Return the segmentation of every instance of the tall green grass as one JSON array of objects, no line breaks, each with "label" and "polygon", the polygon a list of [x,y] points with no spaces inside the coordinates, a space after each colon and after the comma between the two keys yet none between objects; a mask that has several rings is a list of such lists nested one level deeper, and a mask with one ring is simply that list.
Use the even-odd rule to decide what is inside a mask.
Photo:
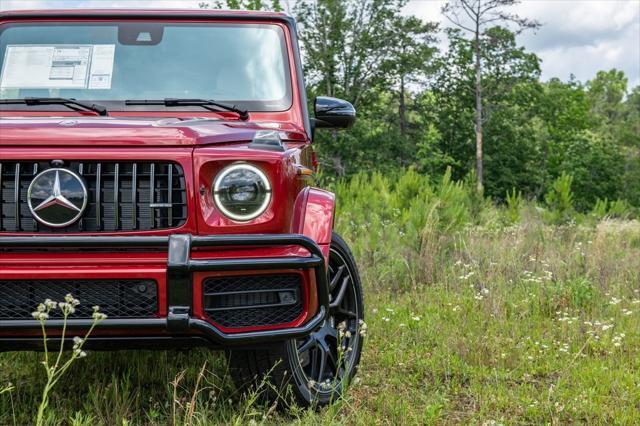
[{"label": "tall green grass", "polygon": [[[410,170],[398,175],[364,174],[330,185],[337,194],[336,229],[349,241],[360,268],[365,290],[369,330],[359,375],[346,397],[318,413],[290,406],[283,412],[271,405],[260,405],[257,394],[239,395],[228,378],[224,356],[206,351],[92,353],[78,362],[52,394],[46,420],[51,424],[105,425],[122,424],[346,424],[570,424],[637,424],[640,400],[640,224],[634,218],[638,214],[622,201],[601,200],[591,212],[578,213],[572,204],[570,178],[562,177],[540,203],[525,199],[514,189],[501,207],[476,194],[474,182],[455,182],[447,175],[435,181]],[[36,353],[0,354],[0,424],[31,424],[44,380]]]}]

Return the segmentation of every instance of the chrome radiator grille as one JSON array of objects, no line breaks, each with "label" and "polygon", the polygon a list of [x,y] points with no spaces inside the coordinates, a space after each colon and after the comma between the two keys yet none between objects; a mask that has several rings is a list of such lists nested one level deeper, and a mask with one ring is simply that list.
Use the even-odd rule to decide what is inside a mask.
[{"label": "chrome radiator grille", "polygon": [[169,162],[115,162],[77,161],[65,162],[63,166],[81,176],[88,191],[88,205],[81,219],[72,225],[62,228],[49,228],[39,223],[32,217],[27,204],[27,191],[32,180],[38,173],[52,167],[48,161],[0,161],[0,232],[66,233],[91,232],[107,232],[166,229],[181,226],[187,219],[187,198],[184,172],[179,165]]}]

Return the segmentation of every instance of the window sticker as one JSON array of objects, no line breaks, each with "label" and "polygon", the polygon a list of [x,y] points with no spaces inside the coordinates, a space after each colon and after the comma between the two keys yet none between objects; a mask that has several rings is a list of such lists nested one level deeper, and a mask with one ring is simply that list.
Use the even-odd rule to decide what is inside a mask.
[{"label": "window sticker", "polygon": [[7,45],[0,80],[0,88],[5,89],[110,89],[112,79],[115,50],[115,45]]}]

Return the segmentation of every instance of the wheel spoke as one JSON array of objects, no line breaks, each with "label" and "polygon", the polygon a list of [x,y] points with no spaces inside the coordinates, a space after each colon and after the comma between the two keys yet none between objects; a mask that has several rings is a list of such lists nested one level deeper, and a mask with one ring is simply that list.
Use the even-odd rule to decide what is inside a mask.
[{"label": "wheel spoke", "polygon": [[327,335],[331,337],[336,341],[337,341],[337,334],[338,334],[336,329],[332,327],[331,328],[327,330]]},{"label": "wheel spoke", "polygon": [[319,361],[320,361],[319,365],[318,376],[317,382],[322,382],[324,376],[328,354],[324,347],[320,344],[318,347]]},{"label": "wheel spoke", "polygon": [[333,312],[338,316],[345,317],[351,319],[355,319],[357,318],[357,314],[352,311],[339,307]]},{"label": "wheel spoke", "polygon": [[337,270],[332,278],[329,287],[331,293],[334,290],[346,267],[345,265],[341,265]]},{"label": "wheel spoke", "polygon": [[340,306],[341,305],[345,295],[347,292],[347,290],[350,278],[349,276],[346,276],[343,280],[338,293],[334,300],[330,303],[330,309],[334,309]]},{"label": "wheel spoke", "polygon": [[319,358],[321,351],[321,350],[318,346],[315,350],[312,351],[311,360],[310,378],[314,379],[316,376],[317,378],[316,373],[320,365],[319,364]]},{"label": "wheel spoke", "polygon": [[338,370],[338,362],[331,348],[327,348],[327,355],[328,359],[336,369],[337,372]]},{"label": "wheel spoke", "polygon": [[297,349],[299,354],[303,353],[316,346],[317,346],[317,342],[314,336],[312,334],[307,341],[306,341]]}]

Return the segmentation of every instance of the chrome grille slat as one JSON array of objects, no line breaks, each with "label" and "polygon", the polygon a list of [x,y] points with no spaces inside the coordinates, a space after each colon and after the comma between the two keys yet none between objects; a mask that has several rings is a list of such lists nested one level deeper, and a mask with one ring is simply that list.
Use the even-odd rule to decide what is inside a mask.
[{"label": "chrome grille slat", "polygon": [[96,199],[95,203],[96,209],[96,230],[102,230],[102,217],[101,213],[102,201],[102,195],[101,172],[101,163],[97,163],[96,172],[96,182],[95,195]]},{"label": "chrome grille slat", "polygon": [[167,161],[126,161],[120,162],[98,161],[67,161],[63,166],[83,177],[88,193],[87,208],[81,219],[76,223],[63,228],[51,228],[35,222],[26,204],[26,193],[34,175],[52,167],[48,161],[21,161],[0,161],[0,232],[50,233],[139,231],[174,228],[181,226],[187,219],[187,205],[186,182],[183,170],[178,164]]},{"label": "chrome grille slat", "polygon": [[[170,164],[168,167],[168,171],[167,194],[167,204],[173,206],[172,200],[173,184],[172,186],[173,170],[173,165]],[[173,215],[173,208],[171,207],[169,208],[168,209],[168,221],[172,223]]]},{"label": "chrome grille slat", "polygon": [[14,206],[15,228],[16,232],[20,231],[20,171],[20,164],[19,162],[15,164],[14,181],[14,200],[15,208]]},{"label": "chrome grille slat", "polygon": [[3,215],[4,217],[3,210],[3,206],[4,202],[3,197],[3,181],[2,177],[3,173],[3,165],[0,161],[0,230],[3,229]]},{"label": "chrome grille slat", "polygon": [[150,184],[149,188],[150,198],[149,204],[150,212],[150,219],[155,227],[155,211],[154,207],[155,201],[155,163],[151,163],[150,168]]},{"label": "chrome grille slat", "polygon": [[115,228],[118,229],[119,227],[119,215],[120,205],[119,194],[120,190],[119,179],[119,163],[116,163],[114,167],[114,177],[113,200],[113,204],[114,216]]},{"label": "chrome grille slat", "polygon": [[133,163],[132,170],[132,177],[131,194],[132,202],[131,200],[132,208],[132,227],[135,231],[137,228],[137,163]]}]

